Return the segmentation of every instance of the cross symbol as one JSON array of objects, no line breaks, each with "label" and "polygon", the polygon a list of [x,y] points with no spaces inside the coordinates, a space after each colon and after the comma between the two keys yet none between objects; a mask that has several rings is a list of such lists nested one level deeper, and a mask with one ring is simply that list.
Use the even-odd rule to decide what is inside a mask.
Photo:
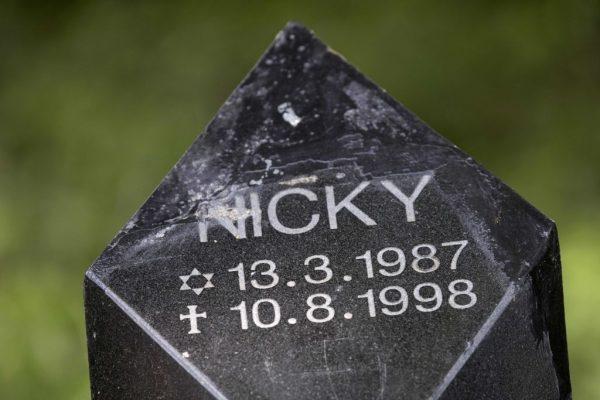
[{"label": "cross symbol", "polygon": [[207,313],[203,312],[198,314],[196,311],[197,307],[195,304],[191,306],[187,306],[189,313],[188,315],[180,314],[180,321],[187,319],[190,321],[190,330],[187,334],[197,334],[201,332],[198,328],[198,318],[207,318]]},{"label": "cross symbol", "polygon": [[[211,281],[212,277],[213,277],[214,273],[200,273],[195,267],[191,272],[191,273],[187,275],[179,276],[180,280],[183,282],[180,288],[181,291],[192,290],[196,295],[200,295],[204,289],[215,288]],[[192,288],[188,283],[189,279],[195,276],[199,276],[201,275],[205,278],[206,282],[202,287],[196,287]]]}]

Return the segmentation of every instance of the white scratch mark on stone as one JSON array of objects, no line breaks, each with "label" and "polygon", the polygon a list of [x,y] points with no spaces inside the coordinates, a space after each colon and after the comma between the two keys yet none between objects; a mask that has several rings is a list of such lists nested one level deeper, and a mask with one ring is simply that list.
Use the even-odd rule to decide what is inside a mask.
[{"label": "white scratch mark on stone", "polygon": [[158,232],[155,235],[156,238],[163,238],[167,232],[175,227],[176,226],[169,226],[167,227],[162,229]]},{"label": "white scratch mark on stone", "polygon": [[383,397],[385,389],[387,382],[387,365],[381,359],[380,355],[377,355],[378,367],[379,371],[380,383],[380,389],[379,393],[377,397],[377,400],[381,400]]},{"label": "white scratch mark on stone", "polygon": [[220,218],[227,218],[233,221],[237,221],[251,216],[251,210],[247,209],[242,209],[229,207],[224,205],[217,205],[209,210],[208,215],[209,217],[217,219]]},{"label": "white scratch mark on stone", "polygon": [[282,185],[290,186],[294,186],[300,184],[304,184],[313,183],[317,181],[318,177],[314,175],[310,175],[312,176],[302,176],[291,179],[284,181],[282,181],[278,182]]},{"label": "white scratch mark on stone", "polygon": [[289,102],[281,103],[277,108],[278,112],[282,115],[283,119],[291,125],[291,126],[296,127],[300,123],[302,119],[297,115]]},{"label": "white scratch mark on stone", "polygon": [[264,365],[267,372],[267,375],[269,379],[272,383],[275,383],[275,378],[272,372],[272,362],[266,359],[264,362]]}]

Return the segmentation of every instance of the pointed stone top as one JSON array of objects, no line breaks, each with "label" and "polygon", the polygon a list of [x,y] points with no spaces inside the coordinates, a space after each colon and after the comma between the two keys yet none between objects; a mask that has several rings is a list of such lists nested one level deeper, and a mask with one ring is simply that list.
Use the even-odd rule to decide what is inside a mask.
[{"label": "pointed stone top", "polygon": [[[164,378],[167,398],[198,398],[203,390],[218,399],[300,399],[485,398],[492,387],[497,398],[563,398],[569,391],[557,241],[552,223],[450,142],[441,137],[298,23],[288,23],[203,132],[87,273],[86,296],[92,382],[105,394],[115,390],[103,385],[109,375],[118,380],[119,393],[105,398],[156,398],[156,378],[121,379],[148,369],[170,372]],[[137,352],[164,355],[150,360],[128,356]],[[129,338],[135,330],[150,342]],[[127,325],[127,332],[113,327]]]},{"label": "pointed stone top", "polygon": [[[249,186],[277,181],[284,176],[294,176],[308,170],[329,168],[334,165],[352,164],[365,175],[379,176],[390,172],[390,164],[396,172],[432,169],[446,163],[449,156],[456,157],[457,152],[451,144],[434,132],[353,67],[300,24],[291,21],[276,36],[274,41],[252,70],[227,100],[214,118],[132,221],[129,227],[146,228],[192,216],[200,203],[209,201],[228,192],[226,186]],[[371,162],[376,157],[387,159],[389,165],[384,166]]]}]

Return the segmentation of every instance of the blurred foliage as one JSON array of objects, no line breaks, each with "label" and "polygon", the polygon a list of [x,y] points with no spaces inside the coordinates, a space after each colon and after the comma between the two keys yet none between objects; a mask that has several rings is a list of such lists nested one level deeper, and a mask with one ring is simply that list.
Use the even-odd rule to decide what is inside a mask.
[{"label": "blurred foliage", "polygon": [[393,2],[190,2],[180,3],[102,2],[51,2],[27,0],[0,4],[0,340],[0,399],[89,399],[81,283],[84,271],[180,156],[288,19],[301,21],[432,126],[476,158],[557,222],[561,236],[571,368],[575,399],[588,399],[600,397],[600,319],[595,314],[600,303],[600,270],[597,266],[600,186],[600,4],[596,1],[539,1]]}]

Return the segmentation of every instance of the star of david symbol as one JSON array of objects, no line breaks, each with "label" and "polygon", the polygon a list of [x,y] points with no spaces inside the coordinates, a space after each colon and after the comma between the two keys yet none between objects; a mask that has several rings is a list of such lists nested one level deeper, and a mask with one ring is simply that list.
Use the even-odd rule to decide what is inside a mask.
[{"label": "star of david symbol", "polygon": [[[191,272],[191,273],[187,275],[179,276],[179,277],[183,283],[180,288],[181,291],[192,290],[196,295],[200,295],[204,289],[215,288],[211,281],[212,277],[213,277],[214,273],[200,273],[195,267]],[[195,276],[200,276],[200,275],[204,277],[206,281],[202,287],[191,287],[188,283],[189,279]]]}]

